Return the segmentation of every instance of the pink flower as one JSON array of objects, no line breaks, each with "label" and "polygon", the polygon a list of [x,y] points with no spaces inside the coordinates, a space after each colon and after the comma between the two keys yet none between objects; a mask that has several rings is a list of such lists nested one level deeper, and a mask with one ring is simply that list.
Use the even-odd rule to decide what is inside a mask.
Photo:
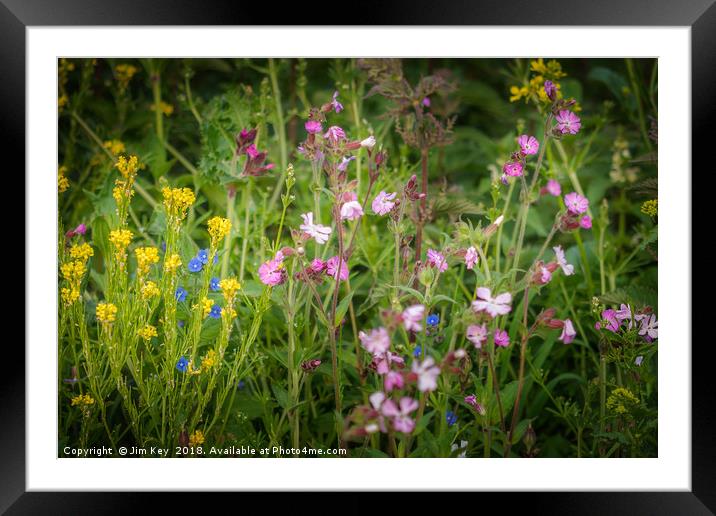
[{"label": "pink flower", "polygon": [[330,227],[313,223],[313,212],[308,212],[300,216],[303,218],[304,224],[299,226],[300,230],[307,234],[319,244],[325,244],[328,240],[332,231]]},{"label": "pink flower", "polygon": [[350,156],[348,157],[343,157],[341,161],[342,162],[337,165],[337,170],[341,171],[339,172],[344,172],[347,168],[349,163],[357,158],[354,157],[356,156]]},{"label": "pink flower", "polygon": [[486,311],[491,317],[495,317],[506,314],[511,310],[511,304],[512,298],[510,293],[508,292],[503,293],[494,298],[491,295],[490,289],[485,287],[481,287],[477,289],[477,300],[473,301],[472,307],[475,312]]},{"label": "pink flower", "polygon": [[393,201],[398,193],[395,192],[388,194],[384,191],[381,191],[375,198],[372,202],[372,210],[378,215],[384,215],[390,212],[394,208],[395,204]]},{"label": "pink flower", "polygon": [[[607,309],[601,312],[602,320],[606,322],[606,329],[612,332],[616,333],[619,329],[620,323],[616,316],[616,311],[612,309]],[[601,322],[597,322],[595,326],[597,330],[601,329]]]},{"label": "pink flower", "polygon": [[412,372],[417,375],[418,385],[418,390],[425,392],[437,390],[437,378],[440,373],[440,368],[435,363],[434,359],[431,357],[427,357],[423,362],[419,364],[418,361],[413,361],[412,368]]},{"label": "pink flower", "polygon": [[391,371],[386,374],[384,381],[385,391],[389,392],[396,388],[398,389],[402,389],[404,385],[403,375],[396,371]]},{"label": "pink flower", "polygon": [[374,354],[372,363],[376,369],[376,371],[379,375],[383,375],[389,372],[392,364],[394,363],[399,365],[401,368],[405,363],[403,358],[389,351],[384,352],[386,353],[380,354],[378,353]]},{"label": "pink flower", "polygon": [[575,329],[570,319],[565,319],[561,334],[559,338],[565,345],[571,343],[576,335]]},{"label": "pink flower", "polygon": [[503,330],[496,329],[494,333],[494,342],[496,346],[507,347],[510,342],[508,332]]},{"label": "pink flower", "polygon": [[283,255],[279,252],[274,259],[265,262],[259,267],[258,271],[259,277],[261,282],[269,286],[274,286],[282,284],[286,279],[287,276],[285,268],[283,266]]},{"label": "pink flower", "polygon": [[474,246],[470,246],[466,251],[464,259],[465,259],[466,268],[471,271],[477,263],[479,257],[477,252]]},{"label": "pink flower", "polygon": [[565,253],[560,245],[553,248],[557,262],[561,268],[565,275],[569,276],[574,274],[574,266],[568,263],[566,259]]},{"label": "pink flower", "polygon": [[427,254],[427,262],[429,266],[437,268],[441,272],[447,271],[448,265],[444,255],[432,249],[428,249]]},{"label": "pink flower", "polygon": [[539,148],[539,142],[534,136],[522,135],[518,139],[518,144],[521,149],[521,153],[525,155],[533,155],[537,153]]},{"label": "pink flower", "polygon": [[421,324],[424,317],[425,308],[424,305],[416,304],[405,309],[402,314],[403,323],[406,331],[420,332],[422,328]]},{"label": "pink flower", "polygon": [[390,346],[390,338],[386,328],[381,327],[372,330],[367,334],[361,330],[359,333],[359,337],[362,347],[371,354],[383,354],[389,350]]},{"label": "pink flower", "polygon": [[656,316],[653,314],[649,315],[646,315],[641,318],[640,327],[638,334],[642,336],[649,342],[658,338],[658,322]]},{"label": "pink flower", "polygon": [[422,100],[422,105],[426,107],[430,107],[431,105],[431,101],[429,97],[424,97]]},{"label": "pink flower", "polygon": [[554,179],[549,179],[545,188],[545,191],[551,195],[556,197],[561,195],[561,186],[559,182]]},{"label": "pink flower", "polygon": [[81,222],[77,227],[73,229],[68,231],[65,236],[67,237],[65,238],[71,238],[77,235],[85,235],[87,229],[85,224]]},{"label": "pink flower", "polygon": [[323,136],[335,144],[342,140],[347,139],[344,131],[341,127],[337,126],[331,126]]},{"label": "pink flower", "polygon": [[576,215],[584,213],[588,210],[589,202],[587,198],[582,196],[576,192],[572,192],[564,196],[564,202],[570,214]]},{"label": "pink flower", "polygon": [[319,121],[313,120],[308,120],[304,125],[305,128],[308,134],[317,134],[321,132],[322,130],[322,125]]},{"label": "pink flower", "polygon": [[581,123],[580,118],[575,114],[568,110],[561,110],[555,117],[557,124],[557,129],[563,134],[576,134],[580,131]]},{"label": "pink flower", "polygon": [[482,325],[469,325],[466,332],[466,336],[469,341],[472,342],[476,349],[480,349],[487,339],[488,331],[486,325],[482,323]]},{"label": "pink flower", "polygon": [[504,164],[503,169],[504,174],[508,176],[514,177],[518,177],[523,175],[523,165],[519,162],[513,162],[511,161]]},{"label": "pink flower", "polygon": [[581,228],[586,229],[591,229],[592,227],[592,220],[587,214],[580,219],[579,224]]},{"label": "pink flower", "polygon": [[537,273],[537,283],[541,285],[545,285],[551,281],[552,277],[551,271],[544,265],[540,265],[539,269]]},{"label": "pink flower", "polygon": [[326,261],[326,274],[336,279],[339,275],[341,281],[347,280],[349,275],[349,270],[345,259],[341,260],[340,269],[340,274],[338,271],[339,256],[335,256]]},{"label": "pink flower", "polygon": [[341,208],[341,220],[355,220],[359,218],[363,215],[363,209],[360,203],[354,200],[344,203]]},{"label": "pink flower", "polygon": [[337,99],[339,92],[335,91],[332,98],[331,105],[334,109],[335,113],[339,113],[343,110],[343,106]]},{"label": "pink flower", "polygon": [[477,401],[476,395],[472,394],[465,397],[464,400],[465,403],[473,407],[476,411],[476,412],[482,416],[486,415],[486,411],[482,405]]},{"label": "pink flower", "polygon": [[554,101],[556,97],[557,89],[555,85],[552,81],[548,80],[547,79],[544,83],[544,89],[545,93],[550,100]]},{"label": "pink flower", "polygon": [[375,146],[376,142],[376,141],[375,137],[371,135],[367,138],[361,141],[360,144],[361,147],[371,149]]},{"label": "pink flower", "polygon": [[312,261],[310,266],[311,270],[315,273],[319,273],[323,272],[326,268],[326,262],[318,258],[317,258]]},{"label": "pink flower", "polygon": [[[628,321],[628,329],[631,329],[633,325],[633,320],[631,308],[629,305],[621,303],[620,309],[615,312],[615,316],[617,320],[621,323],[626,320]],[[641,317],[638,319],[641,320]]]},{"label": "pink flower", "polygon": [[418,402],[410,397],[402,397],[399,403],[399,408],[394,401],[389,399],[384,402],[382,406],[382,412],[384,416],[392,418],[391,422],[394,429],[399,432],[406,433],[412,432],[415,426],[415,422],[409,415],[418,408]]}]

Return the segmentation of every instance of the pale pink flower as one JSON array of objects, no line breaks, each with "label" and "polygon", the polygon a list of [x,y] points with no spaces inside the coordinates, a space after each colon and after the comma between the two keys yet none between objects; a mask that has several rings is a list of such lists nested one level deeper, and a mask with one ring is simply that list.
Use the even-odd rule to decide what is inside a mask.
[{"label": "pale pink flower", "polygon": [[507,347],[510,342],[508,333],[505,330],[495,329],[494,336],[494,343],[496,346]]},{"label": "pale pink flower", "polygon": [[305,124],[304,126],[308,134],[317,134],[321,132],[322,130],[322,126],[320,122],[315,120],[308,120]]},{"label": "pale pink flower", "polygon": [[418,383],[418,390],[425,392],[437,390],[437,378],[440,373],[440,368],[435,363],[434,359],[431,357],[427,357],[421,364],[417,360],[412,362],[412,372],[417,375]]},{"label": "pale pink flower", "polygon": [[448,266],[447,262],[444,256],[439,252],[432,249],[428,249],[427,254],[427,262],[429,266],[437,268],[441,273],[447,270]]},{"label": "pale pink flower", "polygon": [[412,398],[408,397],[402,397],[398,407],[394,401],[389,399],[384,402],[382,406],[382,412],[384,416],[392,418],[391,422],[394,429],[399,432],[406,433],[412,432],[415,426],[415,422],[409,415],[418,408],[418,402]]},{"label": "pale pink flower", "polygon": [[376,142],[376,141],[375,137],[371,135],[367,138],[361,141],[360,143],[361,147],[371,149],[375,146]]},{"label": "pale pink flower", "polygon": [[509,292],[502,293],[494,298],[492,297],[490,289],[485,287],[481,287],[477,289],[477,300],[473,301],[472,307],[475,312],[486,311],[491,317],[495,317],[506,314],[511,311],[511,306],[512,297]]},{"label": "pale pink flower", "polygon": [[540,265],[538,273],[538,282],[540,285],[544,285],[550,282],[552,278],[552,274],[550,270],[544,265]]},{"label": "pale pink flower", "polygon": [[518,144],[521,149],[521,153],[525,155],[533,155],[537,153],[539,148],[539,142],[534,136],[522,135],[518,139]]},{"label": "pale pink flower", "polygon": [[[335,256],[326,261],[326,274],[336,279],[339,275],[341,281],[347,280],[349,275],[349,271],[348,266],[345,259],[339,260],[339,256]],[[340,267],[340,275],[338,269],[338,265],[339,261],[341,262]]]},{"label": "pale pink flower", "polygon": [[518,177],[523,175],[523,165],[519,162],[507,162],[503,167],[503,171],[505,175],[513,177]]},{"label": "pale pink flower", "polygon": [[359,218],[363,215],[363,209],[361,205],[358,201],[351,201],[344,203],[341,207],[341,220],[355,220]]},{"label": "pale pink flower", "polygon": [[344,131],[341,127],[337,126],[330,126],[324,135],[324,138],[326,138],[335,144],[342,140],[346,139],[346,135]]},{"label": "pale pink flower", "polygon": [[416,304],[405,309],[402,314],[403,323],[406,331],[420,332],[422,328],[421,324],[424,317],[425,307],[421,304]]},{"label": "pale pink flower", "polygon": [[337,99],[339,92],[335,91],[333,95],[332,100],[330,104],[333,108],[335,111],[335,113],[339,113],[343,110],[343,106]]},{"label": "pale pink flower", "polygon": [[337,170],[344,172],[347,168],[349,163],[357,158],[354,157],[356,156],[350,156],[348,157],[343,157],[341,161],[342,162],[337,165]]},{"label": "pale pink flower", "polygon": [[588,210],[589,202],[587,198],[582,196],[576,192],[572,192],[564,196],[564,202],[567,209],[571,214],[576,215],[584,213]]},{"label": "pale pink flower", "polygon": [[545,191],[551,195],[557,197],[561,195],[561,186],[559,182],[554,179],[549,179],[545,188]]},{"label": "pale pink flower", "polygon": [[372,354],[382,354],[388,351],[390,347],[390,337],[386,329],[380,326],[379,328],[371,330],[367,334],[363,331],[359,331],[359,338],[364,349]]},{"label": "pale pink flower", "polygon": [[557,129],[563,134],[577,134],[581,127],[581,122],[579,116],[568,110],[561,110],[555,117],[557,124]]},{"label": "pale pink flower", "polygon": [[561,334],[558,338],[565,344],[571,343],[576,335],[576,332],[573,324],[570,319],[565,319]]},{"label": "pale pink flower", "polygon": [[471,271],[477,263],[479,256],[474,246],[470,246],[466,251],[464,259],[465,259],[466,268]]},{"label": "pale pink flower", "polygon": [[271,286],[275,286],[284,282],[287,276],[285,268],[283,265],[283,255],[280,251],[274,259],[269,260],[261,265],[258,270],[260,281],[265,284]]},{"label": "pale pink flower", "polygon": [[626,320],[629,322],[627,328],[630,329],[633,327],[633,320],[631,308],[629,305],[621,303],[619,310],[616,311],[615,316],[618,321],[622,322]]},{"label": "pale pink flower", "polygon": [[556,260],[565,275],[569,276],[574,274],[574,266],[568,263],[566,259],[565,253],[561,246],[552,247],[555,254]]},{"label": "pale pink flower", "polygon": [[374,212],[378,215],[384,215],[390,212],[394,208],[395,204],[393,201],[398,193],[394,192],[389,194],[382,190],[375,198],[372,202],[372,208]]},{"label": "pale pink flower", "polygon": [[330,227],[317,224],[313,222],[313,212],[309,212],[301,215],[305,224],[299,226],[300,230],[307,234],[319,244],[325,244],[328,240],[332,231]]},{"label": "pale pink flower", "polygon": [[488,330],[485,324],[480,325],[469,325],[466,332],[466,336],[469,341],[472,342],[476,349],[480,349],[487,339],[488,334]]},{"label": "pale pink flower", "polygon": [[395,389],[402,389],[404,385],[403,375],[396,371],[390,371],[385,375],[384,382],[385,391],[389,392]]},{"label": "pale pink flower", "polygon": [[393,363],[394,363],[401,367],[406,363],[402,357],[389,351],[384,352],[386,353],[380,354],[378,353],[374,354],[372,362],[376,369],[377,374],[383,375],[389,372]]},{"label": "pale pink flower", "polygon": [[644,336],[645,339],[650,342],[658,338],[658,322],[656,316],[653,314],[649,315],[645,315],[641,320],[640,327],[639,332],[638,330],[639,335]]},{"label": "pale pink flower", "polygon": [[376,410],[380,410],[381,407],[386,398],[385,393],[379,391],[375,392],[368,397],[372,407]]}]

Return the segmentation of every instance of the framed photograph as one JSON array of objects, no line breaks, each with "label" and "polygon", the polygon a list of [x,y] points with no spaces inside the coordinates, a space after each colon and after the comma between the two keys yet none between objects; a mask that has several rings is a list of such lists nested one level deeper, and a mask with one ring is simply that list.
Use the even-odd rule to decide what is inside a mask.
[{"label": "framed photograph", "polygon": [[527,16],[521,7],[449,6],[434,15],[411,6],[409,17],[388,9],[377,25],[249,26],[261,11],[254,4],[237,20],[238,6],[119,3],[4,1],[0,8],[6,81],[2,84],[6,147],[16,155],[25,136],[26,203],[26,347],[3,380],[5,420],[1,509],[13,514],[44,512],[53,504],[72,514],[94,513],[109,501],[118,514],[139,503],[107,491],[528,491],[527,500],[550,500],[550,512],[711,513],[715,507],[713,388],[703,345],[692,347],[691,170],[708,166],[706,126],[713,116],[716,10],[711,1],[694,1],[678,7],[611,2],[612,6],[552,2]]}]

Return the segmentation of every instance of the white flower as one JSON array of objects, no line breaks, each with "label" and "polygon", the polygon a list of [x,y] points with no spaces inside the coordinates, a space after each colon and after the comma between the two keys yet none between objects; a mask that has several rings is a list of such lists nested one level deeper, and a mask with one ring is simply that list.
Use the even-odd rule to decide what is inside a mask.
[{"label": "white flower", "polygon": [[512,298],[509,292],[502,293],[494,298],[491,295],[490,289],[485,287],[481,287],[477,289],[477,300],[473,301],[472,305],[474,312],[485,311],[492,317],[495,317],[506,314],[511,311],[511,304]]},{"label": "white flower", "polygon": [[305,223],[299,226],[300,230],[307,234],[312,238],[314,238],[317,243],[322,244],[326,243],[328,240],[332,231],[330,227],[318,224],[314,224],[313,219],[313,212],[300,215]]},{"label": "white flower", "polygon": [[565,254],[561,246],[557,246],[552,248],[555,253],[556,259],[559,265],[563,271],[565,275],[570,275],[574,274],[574,265],[567,263],[566,259]]},{"label": "white flower", "polygon": [[440,368],[436,366],[433,357],[428,357],[420,364],[415,360],[412,365],[412,372],[418,376],[418,389],[422,392],[433,391],[437,389],[437,377],[440,373]]},{"label": "white flower", "polygon": [[360,142],[361,147],[372,149],[375,145],[376,141],[375,137],[372,135]]}]

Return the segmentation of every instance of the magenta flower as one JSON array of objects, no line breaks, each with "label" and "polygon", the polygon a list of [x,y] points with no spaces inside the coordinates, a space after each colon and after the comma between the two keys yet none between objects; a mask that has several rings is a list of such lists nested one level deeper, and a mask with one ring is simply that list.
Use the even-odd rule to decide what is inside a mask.
[{"label": "magenta flower", "polygon": [[384,215],[390,212],[394,208],[395,204],[393,201],[398,193],[395,192],[388,194],[384,191],[381,191],[375,198],[372,202],[372,210],[378,215]]},{"label": "magenta flower", "polygon": [[422,105],[426,107],[430,107],[431,105],[431,101],[429,97],[424,97],[422,100]]},{"label": "magenta flower", "polygon": [[574,266],[566,261],[566,257],[564,252],[561,246],[557,246],[553,248],[555,254],[556,260],[565,275],[569,276],[574,274]]},{"label": "magenta flower", "polygon": [[402,389],[404,385],[403,375],[396,371],[390,371],[385,375],[384,382],[385,391],[389,392],[395,389]]},{"label": "magenta flower", "polygon": [[394,363],[401,367],[406,363],[402,357],[387,350],[385,353],[381,354],[378,353],[374,354],[372,362],[378,374],[383,375],[389,372],[392,364]]},{"label": "magenta flower", "polygon": [[287,276],[285,268],[283,265],[283,254],[279,251],[275,258],[263,263],[258,270],[259,277],[261,282],[269,286],[274,286],[282,284],[286,279]]},{"label": "magenta flower", "polygon": [[545,191],[551,195],[557,197],[561,195],[561,186],[559,182],[554,179],[549,179],[545,188]]},{"label": "magenta flower", "polygon": [[485,287],[481,287],[477,289],[477,295],[478,299],[472,302],[472,307],[475,312],[486,311],[491,317],[495,317],[506,314],[511,310],[511,304],[512,298],[509,292],[502,293],[494,298],[492,297],[490,289]]},{"label": "magenta flower", "polygon": [[330,103],[333,108],[335,111],[335,113],[339,113],[344,109],[342,104],[337,100],[339,93],[338,91],[335,91],[333,95],[332,100]]},{"label": "magenta flower", "polygon": [[503,173],[507,176],[518,177],[523,175],[523,165],[519,162],[509,161],[504,164],[503,169]]},{"label": "magenta flower", "polygon": [[332,231],[330,227],[313,223],[313,212],[308,212],[300,216],[303,218],[304,224],[299,226],[300,230],[314,239],[319,244],[325,244],[328,240]]},{"label": "magenta flower", "polygon": [[477,263],[479,256],[474,246],[470,246],[466,251],[464,259],[465,259],[466,268],[471,271]]},{"label": "magenta flower", "polygon": [[533,155],[537,153],[539,148],[539,141],[533,136],[521,135],[517,141],[523,155]]},{"label": "magenta flower", "polygon": [[580,219],[579,224],[581,228],[586,229],[591,229],[592,227],[592,220],[587,214]]},{"label": "magenta flower", "polygon": [[557,124],[557,129],[563,134],[576,134],[580,131],[581,123],[580,118],[575,114],[568,110],[561,110],[555,117]]},{"label": "magenta flower", "polygon": [[312,261],[310,266],[311,270],[315,273],[319,273],[323,272],[326,268],[326,262],[318,258],[317,258]]},{"label": "magenta flower", "polygon": [[335,256],[326,261],[326,274],[330,276],[335,279],[339,276],[341,281],[347,280],[349,275],[349,270],[347,265],[346,260],[340,260],[340,274],[338,271],[338,267],[339,257]]},{"label": "magenta flower", "polygon": [[421,364],[417,360],[412,362],[412,372],[417,376],[418,386],[418,390],[422,392],[430,392],[437,389],[437,378],[440,373],[440,368],[435,363],[434,359],[431,357],[427,357]]},{"label": "magenta flower", "polygon": [[[615,333],[619,330],[620,323],[616,316],[616,311],[612,309],[607,309],[601,312],[602,321],[606,322],[605,328],[610,331]],[[598,330],[600,330],[602,326],[601,322],[597,322],[594,327]]]},{"label": "magenta flower", "polygon": [[565,345],[571,343],[576,335],[575,329],[570,319],[565,319],[561,334],[559,338]]},{"label": "magenta flower", "polygon": [[504,330],[496,329],[494,333],[494,345],[502,347],[507,347],[510,342],[508,333]]},{"label": "magenta flower", "polygon": [[427,254],[427,262],[429,266],[437,268],[441,273],[447,270],[448,266],[447,262],[444,256],[439,252],[432,249],[428,249]]},{"label": "magenta flower", "polygon": [[469,341],[472,342],[476,349],[480,349],[487,339],[488,334],[488,330],[485,324],[480,325],[469,325],[466,332],[466,336]]},{"label": "magenta flower", "polygon": [[319,121],[313,120],[308,120],[304,125],[305,128],[308,134],[318,134],[322,132],[323,128],[322,129],[322,125]]},{"label": "magenta flower", "polygon": [[359,337],[362,347],[371,354],[383,354],[389,350],[390,346],[390,338],[386,328],[381,327],[372,330],[367,334],[361,330],[359,333]]},{"label": "magenta flower", "polygon": [[476,412],[482,416],[486,415],[486,411],[482,405],[477,401],[476,395],[472,394],[464,397],[464,402],[474,408]]},{"label": "magenta flower", "polygon": [[82,223],[77,226],[77,227],[73,229],[68,231],[65,236],[67,237],[65,238],[71,238],[77,235],[85,235],[87,229],[86,224]]},{"label": "magenta flower", "polygon": [[344,131],[341,127],[337,126],[330,126],[326,132],[323,136],[335,144],[342,140],[346,139],[346,135]]},{"label": "magenta flower", "polygon": [[556,97],[557,91],[557,89],[555,85],[552,81],[548,80],[547,79],[544,83],[544,89],[545,93],[549,99],[554,101]]},{"label": "magenta flower", "polygon": [[415,426],[415,422],[409,415],[418,408],[418,402],[410,397],[402,397],[397,407],[395,402],[389,399],[384,402],[382,406],[382,414],[387,417],[392,418],[391,422],[394,429],[399,432],[406,433],[412,432]]},{"label": "magenta flower", "polygon": [[424,317],[425,308],[424,305],[416,304],[405,309],[402,314],[403,323],[406,331],[420,332],[422,328],[421,324]]},{"label": "magenta flower", "polygon": [[572,192],[565,195],[564,198],[564,202],[566,206],[568,211],[573,215],[578,215],[586,212],[589,206],[589,202],[587,198],[581,195],[576,192]]}]

